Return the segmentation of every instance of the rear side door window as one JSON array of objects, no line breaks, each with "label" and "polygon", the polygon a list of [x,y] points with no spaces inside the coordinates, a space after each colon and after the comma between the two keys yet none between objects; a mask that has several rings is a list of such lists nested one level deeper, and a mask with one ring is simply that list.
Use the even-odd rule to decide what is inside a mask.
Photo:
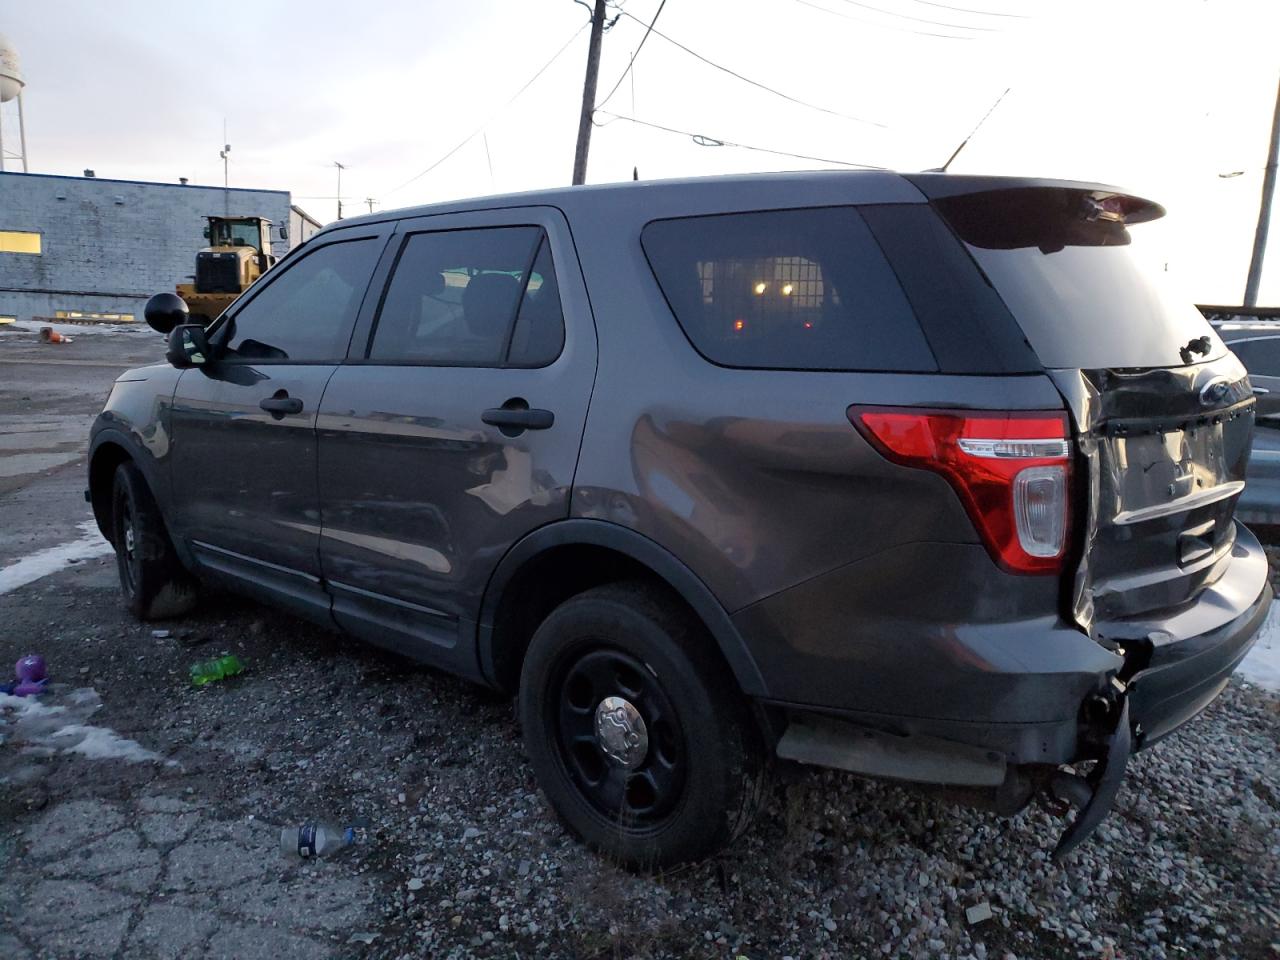
[{"label": "rear side door window", "polygon": [[415,233],[405,238],[377,319],[368,354],[370,361],[440,366],[535,367],[550,364],[560,354],[564,341],[564,322],[549,244],[540,227],[521,226]]},{"label": "rear side door window", "polygon": [[385,240],[371,237],[332,243],[319,248],[290,265],[280,275],[270,278],[266,286],[229,318],[224,360],[231,362],[335,362],[345,355],[355,318]]},{"label": "rear side door window", "polygon": [[642,231],[642,246],[673,313],[694,347],[711,362],[730,367],[812,370],[935,372],[939,367],[897,277],[864,220],[853,207],[832,207],[707,216],[651,222]]}]

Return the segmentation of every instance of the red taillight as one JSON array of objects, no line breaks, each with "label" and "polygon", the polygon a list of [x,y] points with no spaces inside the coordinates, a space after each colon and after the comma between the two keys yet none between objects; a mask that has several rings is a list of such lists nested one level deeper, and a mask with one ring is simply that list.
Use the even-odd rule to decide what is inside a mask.
[{"label": "red taillight", "polygon": [[946,477],[961,499],[992,557],[1008,571],[1019,573],[1047,573],[1060,571],[1066,548],[1070,469],[1070,449],[1065,415],[1058,413],[925,412],[855,406],[848,409],[849,419],[886,458],[903,465],[931,470]]}]

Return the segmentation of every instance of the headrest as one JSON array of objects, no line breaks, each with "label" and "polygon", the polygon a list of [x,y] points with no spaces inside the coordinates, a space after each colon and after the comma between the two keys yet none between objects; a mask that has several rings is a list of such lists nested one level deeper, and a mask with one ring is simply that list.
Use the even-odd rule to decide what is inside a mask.
[{"label": "headrest", "polygon": [[520,283],[512,276],[500,273],[485,273],[472,278],[463,292],[462,305],[465,322],[473,335],[487,337],[499,335],[514,314],[521,287]]}]

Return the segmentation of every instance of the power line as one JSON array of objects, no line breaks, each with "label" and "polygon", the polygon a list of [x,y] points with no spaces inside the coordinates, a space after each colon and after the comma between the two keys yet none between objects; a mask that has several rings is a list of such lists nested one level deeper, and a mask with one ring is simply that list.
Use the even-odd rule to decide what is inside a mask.
[{"label": "power line", "polygon": [[933,7],[978,15],[1022,19],[1030,19],[1030,15],[959,7],[925,0],[912,0],[912,2]]},{"label": "power line", "polygon": [[[622,120],[665,132],[688,137],[701,146],[726,146],[774,155],[852,167],[875,169],[887,169],[882,166],[788,152],[726,140],[708,135],[685,131],[629,116],[599,110],[615,120]],[[597,122],[597,126],[605,126]]]},{"label": "power line", "polygon": [[397,192],[430,173],[446,161],[482,133],[491,122],[517,99],[552,66],[590,24],[585,22],[551,58],[503,104],[496,110],[476,129],[442,156],[420,172],[395,188],[385,192],[384,196]]},{"label": "power line", "polygon": [[952,29],[971,30],[987,32],[994,32],[998,28],[943,22],[930,19],[917,17],[882,8],[855,0],[843,0],[846,4],[873,12],[881,15],[895,17],[924,24],[931,26]]},{"label": "power line", "polygon": [[[626,68],[606,97],[594,109],[602,109],[617,91],[623,81],[631,71],[637,58],[638,57],[664,8],[667,0],[662,0],[648,26],[645,33],[635,51],[631,56]],[[619,10],[620,14],[636,19],[631,15],[624,10]]]},{"label": "power line", "polygon": [[[833,116],[886,129],[886,124],[833,110],[795,97],[745,76],[702,55],[654,28],[653,33],[696,59],[739,80],[793,103]],[[638,19],[622,10],[622,15],[641,23]]]},{"label": "power line", "polygon": [[799,4],[828,14],[849,21],[879,28],[929,37],[953,40],[969,41],[975,38],[971,35],[960,35],[919,30],[896,24],[878,22],[854,16],[822,6],[809,0],[794,0]]}]

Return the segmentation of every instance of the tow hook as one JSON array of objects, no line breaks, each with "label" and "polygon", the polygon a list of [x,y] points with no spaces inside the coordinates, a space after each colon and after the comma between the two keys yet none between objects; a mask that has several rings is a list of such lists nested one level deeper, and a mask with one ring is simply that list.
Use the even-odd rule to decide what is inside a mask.
[{"label": "tow hook", "polygon": [[1115,718],[1110,730],[1101,739],[1102,755],[1086,777],[1061,771],[1054,774],[1048,784],[1051,800],[1050,807],[1064,814],[1071,805],[1081,807],[1075,819],[1064,831],[1053,853],[1053,860],[1059,860],[1086,840],[1107,816],[1123,780],[1132,745],[1127,696],[1118,699],[1118,710],[1112,712]]}]

